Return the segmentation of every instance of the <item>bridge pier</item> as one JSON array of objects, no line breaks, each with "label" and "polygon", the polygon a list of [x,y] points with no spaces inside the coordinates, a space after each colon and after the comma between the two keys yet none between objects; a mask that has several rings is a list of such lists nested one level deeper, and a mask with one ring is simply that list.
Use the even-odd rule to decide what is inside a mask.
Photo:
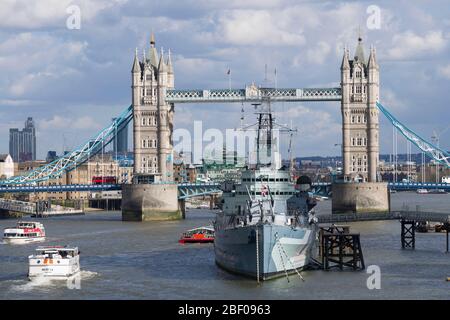
[{"label": "bridge pier", "polygon": [[122,221],[150,221],[173,220],[177,220],[182,218],[183,214],[179,208],[178,203],[178,190],[176,184],[166,184],[161,183],[157,184],[135,184],[123,185],[122,194]]},{"label": "bridge pier", "polygon": [[379,182],[368,182],[364,183],[352,182],[345,182],[341,183],[332,183],[332,213],[346,213],[351,212],[355,213],[370,212],[386,212],[390,211],[390,195],[387,183]]},{"label": "bridge pier", "polygon": [[185,219],[186,217],[186,200],[184,199],[179,199],[178,202],[178,206],[182,216],[182,219]]},{"label": "bridge pier", "polygon": [[213,194],[211,195],[210,196],[210,210],[213,210],[215,208],[216,204],[217,195]]}]

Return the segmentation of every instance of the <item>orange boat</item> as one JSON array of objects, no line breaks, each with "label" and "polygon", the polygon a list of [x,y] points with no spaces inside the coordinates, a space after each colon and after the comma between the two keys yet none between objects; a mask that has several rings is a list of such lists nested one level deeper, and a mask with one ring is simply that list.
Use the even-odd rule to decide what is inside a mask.
[{"label": "orange boat", "polygon": [[183,233],[179,241],[179,243],[205,243],[214,242],[214,229],[211,225],[206,227],[201,227],[192,229],[187,231],[188,232]]}]

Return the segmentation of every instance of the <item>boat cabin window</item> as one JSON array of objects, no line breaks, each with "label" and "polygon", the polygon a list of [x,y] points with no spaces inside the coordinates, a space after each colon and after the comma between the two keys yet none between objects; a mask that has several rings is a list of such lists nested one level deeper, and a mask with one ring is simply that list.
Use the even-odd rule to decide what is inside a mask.
[{"label": "boat cabin window", "polygon": [[74,252],[72,251],[61,251],[59,252],[62,258],[71,257],[75,256],[74,255]]}]

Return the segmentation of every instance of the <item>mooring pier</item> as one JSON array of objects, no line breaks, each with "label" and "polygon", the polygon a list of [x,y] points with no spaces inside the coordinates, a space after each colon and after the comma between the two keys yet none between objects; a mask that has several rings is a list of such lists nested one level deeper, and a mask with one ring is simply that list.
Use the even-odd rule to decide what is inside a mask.
[{"label": "mooring pier", "polygon": [[408,248],[415,249],[415,227],[416,223],[434,222],[443,223],[443,228],[446,232],[446,252],[449,252],[450,213],[426,211],[420,211],[398,210],[400,211],[378,212],[354,213],[317,215],[318,223],[321,224],[329,224],[355,222],[393,220],[399,220],[401,223],[401,240],[402,248],[404,249]]},{"label": "mooring pier", "polygon": [[346,225],[330,225],[332,226],[320,228],[320,251],[319,255],[321,258],[321,266],[323,270],[329,270],[333,268],[338,268],[342,270],[347,267],[356,270],[361,270],[365,269],[365,265],[360,240],[360,233],[350,233],[350,227]]},{"label": "mooring pier", "polygon": [[25,215],[30,215],[33,217],[42,217],[76,215],[80,215],[84,214],[84,208],[78,208],[78,209],[57,205],[53,205],[48,201],[28,202],[9,199],[0,199],[0,217],[8,218],[11,217],[21,217]]}]

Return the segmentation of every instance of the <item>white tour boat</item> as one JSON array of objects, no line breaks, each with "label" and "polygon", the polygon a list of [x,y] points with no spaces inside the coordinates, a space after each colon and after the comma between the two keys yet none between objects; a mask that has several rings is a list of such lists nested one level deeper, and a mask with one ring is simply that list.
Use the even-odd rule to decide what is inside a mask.
[{"label": "white tour boat", "polygon": [[13,244],[25,244],[27,243],[45,241],[45,229],[42,223],[38,222],[19,221],[15,227],[9,228],[4,229],[4,235],[3,239],[4,243]]},{"label": "white tour boat", "polygon": [[30,279],[40,277],[67,278],[79,272],[80,271],[79,254],[78,247],[58,246],[49,246],[47,247],[38,247],[36,250],[37,254],[29,256],[29,271],[28,276]]}]

